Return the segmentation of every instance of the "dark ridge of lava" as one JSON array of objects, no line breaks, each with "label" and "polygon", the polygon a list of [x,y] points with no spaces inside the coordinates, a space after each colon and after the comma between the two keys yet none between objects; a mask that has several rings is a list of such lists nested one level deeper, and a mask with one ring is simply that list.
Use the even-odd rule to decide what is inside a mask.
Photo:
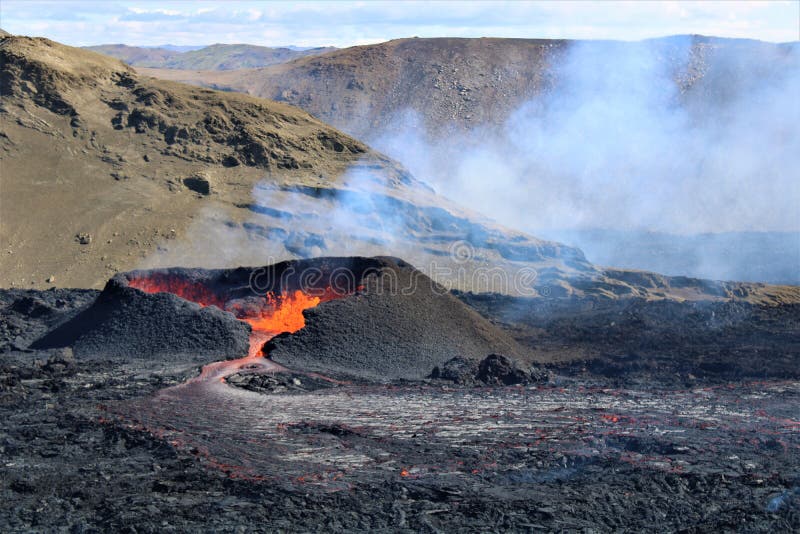
[{"label": "dark ridge of lava", "polygon": [[250,326],[238,320],[234,316],[215,307],[204,307],[169,293],[148,294],[128,286],[124,273],[111,279],[93,304],[73,318],[34,342],[31,348],[42,349],[71,346],[78,357],[119,357],[131,359],[147,359],[201,361],[236,358],[248,354]]},{"label": "dark ridge of lava", "polygon": [[434,367],[458,356],[478,361],[493,352],[519,358],[525,351],[517,342],[408,263],[400,259],[385,257],[370,258],[354,257],[288,261],[265,267],[210,270],[179,268],[134,271],[119,274],[111,279],[93,304],[34,343],[36,349],[71,346],[78,356],[142,358],[189,361],[246,357],[251,327],[236,316],[253,301],[267,294],[288,295],[295,291],[323,295],[321,305],[304,311],[306,326],[297,333],[283,333],[268,343],[265,351],[273,360],[292,369],[378,381],[425,378]]},{"label": "dark ridge of lava", "polygon": [[[355,283],[369,271],[378,271],[384,263],[381,259],[354,258],[325,258],[317,260],[303,260],[284,262],[264,267],[208,270],[196,268],[175,268],[132,271],[118,274],[109,281],[94,303],[75,317],[51,331],[31,346],[36,349],[71,346],[77,355],[93,357],[111,356],[115,357],[181,360],[235,359],[248,355],[251,327],[226,310],[228,303],[241,303],[252,297],[268,293],[283,294],[300,289],[323,291],[332,285],[335,292],[346,294],[356,291]],[[159,286],[160,292],[146,292],[130,286],[133,282],[143,282]],[[259,286],[255,291],[251,286],[251,281]]]},{"label": "dark ridge of lava", "polygon": [[434,368],[457,356],[479,361],[491,353],[501,353],[510,357],[522,357],[526,352],[516,341],[452,295],[444,288],[406,262],[389,258],[380,258],[383,276],[364,279],[364,288],[351,297],[330,301],[305,311],[306,327],[294,333],[276,336],[265,347],[264,351],[274,361],[289,368],[331,375],[382,381],[402,379],[423,379]]}]

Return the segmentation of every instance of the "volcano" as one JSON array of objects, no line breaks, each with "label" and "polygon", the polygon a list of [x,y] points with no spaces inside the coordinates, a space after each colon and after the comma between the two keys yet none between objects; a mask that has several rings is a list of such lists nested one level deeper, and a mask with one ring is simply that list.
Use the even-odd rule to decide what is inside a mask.
[{"label": "volcano", "polygon": [[288,368],[377,381],[424,378],[435,367],[456,356],[478,360],[493,352],[520,358],[526,351],[507,335],[411,265],[397,258],[361,258],[355,257],[289,261],[259,268],[212,270],[178,268],[121,273],[110,280],[95,302],[86,310],[37,341],[34,346],[41,349],[69,346],[81,357],[117,356],[131,358],[236,358],[260,356],[263,343],[277,335],[268,345],[269,358]]},{"label": "volcano", "polygon": [[518,531],[541,530],[798,531],[800,355],[800,288],[713,281],[594,266],[577,249],[510,230],[450,203],[387,157],[289,105],[149,79],[115,60],[43,40],[0,34],[2,241],[0,287],[0,457],[2,461],[0,531],[235,531]]},{"label": "volcano", "polygon": [[[422,530],[434,515],[441,527],[493,525],[499,509],[513,530],[523,530],[532,522],[616,525],[621,521],[645,528],[657,519],[646,508],[623,506],[633,500],[664,511],[663,521],[676,528],[728,524],[736,517],[754,527],[796,527],[794,479],[786,476],[798,458],[796,305],[753,305],[737,301],[698,303],[633,299],[522,298],[449,292],[399,258],[330,257],[279,263],[253,269],[151,269],[117,274],[102,290],[0,291],[3,357],[0,361],[0,424],[6,473],[1,485],[16,505],[0,517],[10,531],[43,519],[30,514],[43,502],[60,503],[77,524],[110,524],[121,528],[129,516],[154,529],[163,521],[188,527],[236,523],[265,525],[309,529],[331,519],[354,528],[390,529],[400,522]],[[532,360],[551,372],[537,381],[517,381]],[[719,511],[720,492],[743,506]],[[62,507],[36,512],[54,524]],[[601,359],[589,359],[587,339],[604,354]],[[45,332],[33,345],[24,341],[37,332]],[[715,519],[705,523],[687,509]],[[205,511],[224,508],[220,518]],[[106,484],[111,472],[118,484]]]}]

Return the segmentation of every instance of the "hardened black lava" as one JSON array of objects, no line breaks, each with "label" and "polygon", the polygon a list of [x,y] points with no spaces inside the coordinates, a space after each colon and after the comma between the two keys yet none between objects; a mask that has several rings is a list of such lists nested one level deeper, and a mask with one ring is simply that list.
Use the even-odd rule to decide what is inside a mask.
[{"label": "hardened black lava", "polygon": [[[80,290],[0,290],[0,457],[2,461],[0,527],[3,532],[54,530],[144,532],[176,530],[401,531],[500,530],[797,531],[800,527],[800,425],[796,413],[800,392],[797,380],[800,310],[794,305],[767,307],[715,304],[546,299],[521,300],[498,296],[457,295],[485,317],[476,319],[470,308],[452,306],[448,295],[445,309],[463,319],[439,322],[443,329],[491,326],[492,340],[517,340],[520,354],[495,346],[477,359],[426,357],[409,378],[409,362],[372,364],[360,358],[374,342],[358,342],[372,335],[410,339],[426,315],[406,305],[436,302],[432,297],[391,303],[365,283],[349,297],[326,302],[306,312],[306,328],[271,344],[292,372],[259,374],[245,368],[193,398],[182,396],[183,383],[198,375],[198,360],[208,364],[217,357],[184,355],[163,358],[175,340],[149,345],[143,333],[135,351],[94,350],[114,347],[113,340],[80,344],[81,337],[104,328],[103,320],[74,323],[77,317],[100,318],[101,292]],[[147,311],[162,322],[177,310],[186,316],[165,329],[204,348],[223,340],[242,323],[229,314],[189,305],[179,297],[144,298],[140,291],[110,307],[118,332],[136,333],[138,328],[125,323],[126,313]],[[62,337],[60,348],[35,348],[34,341],[65,334],[64,324],[90,325],[72,340]],[[316,349],[323,365],[312,375],[295,344]],[[212,334],[206,346],[197,332],[178,331],[188,324],[218,326],[225,335]],[[533,361],[550,371],[529,382],[514,384]],[[234,284],[214,286],[245,292],[243,271]],[[355,343],[352,349],[325,346],[325,340]],[[437,339],[429,329],[425,343],[454,339],[452,332]],[[180,270],[205,281],[208,271]],[[117,277],[103,293],[125,287]],[[371,331],[377,318],[395,320]],[[354,380],[330,380],[325,370]],[[437,379],[427,378],[435,364],[441,367]]]}]

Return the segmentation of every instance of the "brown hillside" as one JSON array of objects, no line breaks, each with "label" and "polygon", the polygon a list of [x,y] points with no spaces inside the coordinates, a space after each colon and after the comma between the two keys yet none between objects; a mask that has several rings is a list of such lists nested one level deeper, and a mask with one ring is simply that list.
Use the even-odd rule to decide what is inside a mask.
[{"label": "brown hillside", "polygon": [[[353,139],[321,123],[294,107],[240,95],[226,95],[174,83],[140,79],[131,68],[114,59],[42,39],[10,36],[0,43],[2,106],[0,113],[0,147],[2,158],[2,284],[47,286],[52,275],[58,285],[99,286],[114,270],[136,265],[161,239],[178,237],[209,199],[184,185],[184,180],[195,176],[210,184],[214,196],[226,204],[249,202],[252,186],[267,173],[277,176],[338,176],[353,163],[364,160],[399,179],[405,171]],[[91,235],[91,242],[81,246],[79,234]]]},{"label": "brown hillside", "polygon": [[519,103],[552,83],[548,69],[555,56],[563,52],[566,41],[511,39],[473,39],[440,38],[436,39],[400,39],[374,45],[352,47],[315,57],[305,58],[267,68],[225,72],[192,71],[184,72],[141,69],[143,73],[159,77],[238,91],[292,103],[358,136],[371,133],[408,108],[420,110],[429,129],[438,131],[449,126],[467,126],[502,121]]},{"label": "brown hillside", "polygon": [[208,71],[140,70],[151,76],[246,93],[289,103],[305,109],[317,117],[359,138],[374,139],[392,131],[393,125],[409,108],[418,113],[427,131],[436,137],[451,131],[504,124],[511,113],[533,97],[557,88],[559,83],[559,66],[573,46],[596,46],[599,55],[647,49],[672,77],[687,106],[703,109],[760,83],[788,68],[796,68],[788,53],[793,45],[779,45],[755,41],[694,36],[677,36],[633,43],[534,39],[462,38],[423,38],[401,39],[373,45],[352,47],[261,69],[245,69],[226,72]]},{"label": "brown hillside", "polygon": [[53,286],[100,287],[114,272],[141,267],[170,266],[224,267],[265,264],[285,259],[327,255],[394,255],[403,257],[439,281],[460,289],[566,297],[629,297],[726,300],[731,298],[773,303],[800,299],[800,289],[752,284],[720,283],[624,271],[604,271],[587,262],[580,250],[513,231],[459,208],[412,177],[397,163],[292,106],[238,94],[225,93],[142,77],[119,60],[41,39],[8,36],[0,41],[2,106],[0,116],[0,286],[46,287]]},{"label": "brown hillside", "polygon": [[510,271],[518,261],[535,263],[551,273],[594,271],[579,251],[505,230],[440,198],[394,162],[296,108],[243,95],[224,93],[141,77],[120,61],[43,39],[9,37],[0,42],[3,102],[0,112],[0,147],[2,158],[2,248],[0,285],[42,286],[59,285],[98,287],[115,271],[156,264],[219,266],[264,262],[268,253],[288,258],[337,252],[402,253],[420,263],[448,257],[448,247],[455,240],[472,239],[480,250],[480,261],[496,260]]}]

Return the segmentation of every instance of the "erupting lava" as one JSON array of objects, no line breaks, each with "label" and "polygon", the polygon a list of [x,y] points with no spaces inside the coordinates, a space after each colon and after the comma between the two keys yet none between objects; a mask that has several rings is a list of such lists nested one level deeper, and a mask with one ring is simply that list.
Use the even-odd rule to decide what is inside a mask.
[{"label": "erupting lava", "polygon": [[148,278],[136,278],[129,281],[129,286],[148,293],[167,292],[203,306],[215,306],[232,313],[239,319],[250,324],[252,329],[248,359],[259,358],[261,347],[268,339],[280,333],[297,331],[305,326],[304,310],[317,306],[320,302],[333,299],[337,296],[329,289],[323,292],[323,296],[310,296],[299,290],[290,293],[277,295],[270,293],[263,297],[251,297],[244,299],[225,300],[201,283],[191,282],[175,277],[160,276]]},{"label": "erupting lava", "polygon": [[156,276],[146,278],[136,278],[129,280],[129,286],[150,294],[159,293],[172,293],[182,298],[204,306],[214,305],[222,309],[225,309],[225,302],[203,284],[187,281],[178,277]]},{"label": "erupting lava", "polygon": [[266,300],[270,310],[258,316],[250,317],[246,316],[242,319],[250,324],[254,332],[260,332],[277,334],[283,332],[294,332],[306,326],[302,311],[317,306],[321,301],[320,297],[309,296],[297,289],[293,294],[277,296],[267,294]]}]

